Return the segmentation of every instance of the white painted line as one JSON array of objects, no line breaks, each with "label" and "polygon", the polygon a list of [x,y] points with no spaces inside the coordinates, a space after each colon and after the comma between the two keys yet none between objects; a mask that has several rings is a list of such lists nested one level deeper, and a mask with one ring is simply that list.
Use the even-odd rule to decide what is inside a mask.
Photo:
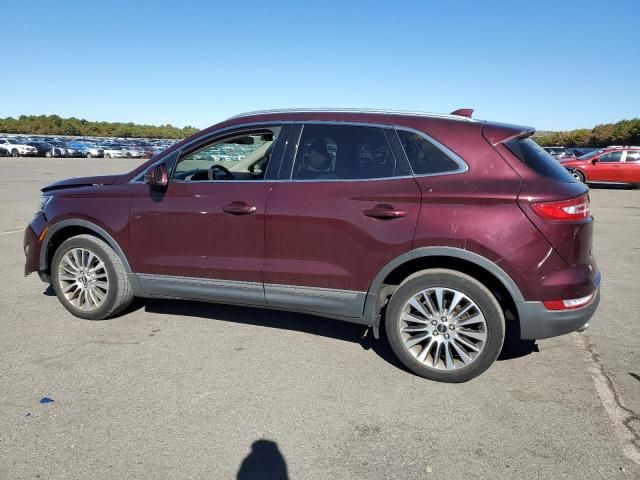
[{"label": "white painted line", "polygon": [[585,361],[599,397],[623,445],[624,454],[635,463],[640,464],[640,432],[636,432],[636,424],[640,425],[638,421],[638,415],[624,405],[612,379],[604,370],[599,355],[587,335],[580,333],[573,335],[578,347],[583,350]]},{"label": "white painted line", "polygon": [[15,230],[3,232],[0,232],[0,236],[2,236],[12,234],[19,233],[24,231],[24,229],[18,229],[20,230]]}]

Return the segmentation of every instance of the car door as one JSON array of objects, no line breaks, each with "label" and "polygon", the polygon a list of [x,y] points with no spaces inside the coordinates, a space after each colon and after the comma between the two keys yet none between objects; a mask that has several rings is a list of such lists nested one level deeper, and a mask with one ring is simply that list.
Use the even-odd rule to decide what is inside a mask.
[{"label": "car door", "polygon": [[200,299],[208,299],[248,304],[264,304],[264,293],[261,271],[265,255],[264,224],[266,203],[280,165],[282,135],[286,136],[287,128],[269,125],[224,132],[186,147],[169,162],[173,172],[167,188],[162,192],[145,189],[145,185],[137,185],[133,193],[130,228],[135,270],[143,290],[148,294]]},{"label": "car door", "polygon": [[410,250],[420,207],[420,191],[411,174],[406,158],[400,157],[394,145],[393,130],[375,126],[321,123],[298,125],[297,141],[289,143],[282,169],[281,180],[274,187],[267,204],[266,227],[266,255],[263,273],[267,305],[345,317],[358,317],[362,315],[366,293],[374,276],[390,260]]},{"label": "car door", "polygon": [[621,172],[622,178],[624,182],[629,183],[640,185],[640,149],[636,150],[626,150],[625,153],[624,160],[622,164]]},{"label": "car door", "polygon": [[622,149],[605,153],[601,155],[596,160],[589,169],[588,174],[589,181],[618,182],[622,182],[623,174],[621,169],[623,154]]}]

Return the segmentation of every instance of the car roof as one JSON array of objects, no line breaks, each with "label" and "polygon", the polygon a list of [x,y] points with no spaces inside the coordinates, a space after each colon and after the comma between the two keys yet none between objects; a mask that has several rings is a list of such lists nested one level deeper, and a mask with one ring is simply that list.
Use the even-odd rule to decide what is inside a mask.
[{"label": "car roof", "polygon": [[232,116],[228,120],[258,116],[264,116],[290,114],[331,114],[338,115],[343,114],[351,116],[356,115],[366,118],[385,116],[422,117],[435,118],[439,118],[472,122],[478,122],[469,116],[458,114],[447,114],[412,111],[377,109],[345,108],[291,108],[289,109],[276,109],[253,111]]}]

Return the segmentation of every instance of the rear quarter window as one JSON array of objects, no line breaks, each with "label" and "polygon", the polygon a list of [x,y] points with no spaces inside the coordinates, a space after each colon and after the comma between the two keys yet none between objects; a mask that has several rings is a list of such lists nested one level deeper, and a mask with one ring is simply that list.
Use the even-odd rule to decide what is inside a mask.
[{"label": "rear quarter window", "polygon": [[460,172],[466,170],[466,165],[460,159],[459,163],[453,160],[455,154],[442,145],[437,146],[422,135],[415,132],[397,129],[397,132],[403,148],[412,168],[414,174],[419,175],[431,175]]},{"label": "rear quarter window", "polygon": [[524,139],[515,139],[505,142],[505,146],[519,159],[538,174],[544,177],[559,181],[574,183],[577,182],[570,173],[548,153],[534,141],[529,137]]}]

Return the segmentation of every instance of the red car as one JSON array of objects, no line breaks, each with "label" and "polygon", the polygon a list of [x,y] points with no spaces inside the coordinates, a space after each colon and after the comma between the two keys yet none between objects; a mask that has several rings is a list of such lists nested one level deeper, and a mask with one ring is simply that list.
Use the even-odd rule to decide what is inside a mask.
[{"label": "red car", "polygon": [[44,188],[40,209],[24,233],[25,274],[36,271],[44,282],[51,283],[62,305],[75,316],[95,320],[107,318],[126,308],[134,297],[190,299],[304,312],[370,326],[376,339],[383,331],[400,361],[418,375],[445,382],[464,382],[487,370],[502,350],[506,322],[513,322],[524,339],[541,339],[585,328],[598,305],[600,274],[592,253],[593,218],[590,213],[588,190],[531,139],[533,128],[474,120],[466,109],[447,115],[351,110],[286,110],[253,113],[233,117],[177,144],[127,174],[62,180]]},{"label": "red car", "polygon": [[609,147],[604,149],[591,152],[578,158],[565,161],[561,161],[561,164],[570,171],[577,180],[586,183],[602,183],[629,184],[640,188],[640,147]]}]

